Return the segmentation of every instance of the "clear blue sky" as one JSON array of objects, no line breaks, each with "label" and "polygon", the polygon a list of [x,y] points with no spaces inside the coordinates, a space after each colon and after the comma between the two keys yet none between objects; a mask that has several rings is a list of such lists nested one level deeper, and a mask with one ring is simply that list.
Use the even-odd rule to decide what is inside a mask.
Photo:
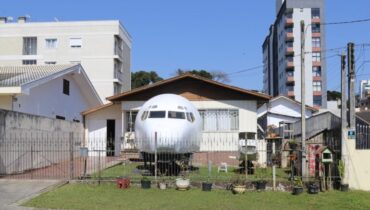
[{"label": "clear blue sky", "polygon": [[[145,70],[156,70],[164,79],[173,76],[176,68],[195,69],[218,70],[230,73],[256,66],[262,65],[262,54],[261,45],[268,32],[269,26],[275,18],[275,0],[261,0],[257,1],[235,0],[231,1],[199,0],[176,1],[172,0],[119,0],[91,0],[87,1],[77,0],[61,0],[57,1],[45,0],[14,0],[8,1],[2,0],[0,10],[0,16],[11,16],[15,17],[27,14],[31,15],[31,21],[53,21],[54,16],[61,21],[82,20],[119,19],[129,31],[133,38],[132,61],[132,71]],[[326,22],[332,22],[370,18],[370,0],[326,0]],[[345,46],[347,42],[352,41],[356,43],[370,43],[370,22],[356,24],[327,26],[327,48],[333,48]],[[230,75],[231,84],[249,89],[262,89],[262,68],[254,71]],[[329,57],[339,52],[328,52],[327,56],[328,74],[328,89],[335,89],[340,90],[339,57]],[[356,49],[359,67],[364,61],[370,60],[370,47],[366,47],[365,50]],[[363,75],[357,79],[370,78],[370,63],[366,63],[358,72]]]}]

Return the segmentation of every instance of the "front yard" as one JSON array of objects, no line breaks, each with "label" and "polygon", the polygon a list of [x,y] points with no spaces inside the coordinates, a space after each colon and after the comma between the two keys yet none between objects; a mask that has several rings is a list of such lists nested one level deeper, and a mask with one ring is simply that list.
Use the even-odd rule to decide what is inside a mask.
[{"label": "front yard", "polygon": [[136,210],[139,209],[203,209],[225,210],[244,209],[347,209],[370,209],[370,193],[359,191],[344,192],[334,191],[312,195],[305,193],[298,196],[294,196],[287,192],[248,192],[242,195],[233,195],[230,191],[224,190],[213,190],[210,192],[203,192],[199,189],[194,188],[187,191],[177,191],[174,189],[169,189],[162,191],[156,188],[145,190],[136,187],[132,187],[125,190],[117,189],[114,184],[104,184],[97,186],[82,184],[69,184],[60,188],[43,194],[27,202],[23,205],[30,207],[54,209],[77,209],[82,210],[105,209],[109,210],[132,209]]}]

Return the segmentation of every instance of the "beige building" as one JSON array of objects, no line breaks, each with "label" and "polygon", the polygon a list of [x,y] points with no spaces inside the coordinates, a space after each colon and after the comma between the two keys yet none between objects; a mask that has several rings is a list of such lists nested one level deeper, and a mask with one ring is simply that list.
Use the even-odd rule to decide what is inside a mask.
[{"label": "beige building", "polygon": [[131,37],[119,21],[115,20],[111,21],[84,21],[62,22],[27,22],[26,17],[20,17],[17,22],[9,22],[5,17],[0,17],[0,66],[29,65],[41,65],[72,64],[81,63],[96,90],[104,102],[106,97],[122,92],[130,90],[131,84],[130,66],[131,64]]}]

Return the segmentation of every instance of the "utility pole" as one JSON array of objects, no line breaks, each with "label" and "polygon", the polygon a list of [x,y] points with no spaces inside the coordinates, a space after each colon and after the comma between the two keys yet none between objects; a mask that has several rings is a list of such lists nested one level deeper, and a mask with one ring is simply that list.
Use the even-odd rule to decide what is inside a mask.
[{"label": "utility pole", "polygon": [[305,49],[304,51],[305,43],[305,25],[303,19],[301,22],[301,148],[301,155],[302,159],[301,166],[301,172],[302,178],[303,178],[307,177],[306,170],[306,153],[305,149],[306,131],[306,123],[305,114],[306,110],[305,103]]},{"label": "utility pole", "polygon": [[[346,57],[343,53],[341,56],[341,101],[342,99],[341,106],[341,160],[345,163],[343,164],[347,165],[347,161],[346,163],[347,157],[346,141],[347,125],[347,106],[346,91],[347,93],[346,86]],[[344,176],[342,180],[341,179],[342,184],[347,184],[348,182],[347,176]]]},{"label": "utility pole", "polygon": [[348,76],[349,90],[348,94],[349,98],[349,128],[352,130],[356,129],[355,128],[355,72],[354,43],[348,43],[348,69]]}]

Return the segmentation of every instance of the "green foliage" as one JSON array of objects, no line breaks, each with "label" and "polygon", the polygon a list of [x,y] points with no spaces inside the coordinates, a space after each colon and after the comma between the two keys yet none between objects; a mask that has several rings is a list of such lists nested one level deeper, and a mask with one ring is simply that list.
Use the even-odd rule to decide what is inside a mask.
[{"label": "green foliage", "polygon": [[294,177],[294,186],[300,187],[304,187],[303,186],[302,178],[298,176]]},{"label": "green foliage", "polygon": [[343,161],[341,160],[339,160],[338,167],[339,174],[341,178],[342,179],[343,179],[345,174],[344,175],[345,169],[345,165]]},{"label": "green foliage", "polygon": [[206,70],[201,69],[199,70],[194,69],[192,70],[187,70],[179,69],[176,71],[176,75],[181,75],[186,73],[190,73],[194,75],[200,76],[205,78],[210,79],[221,82],[228,82],[230,81],[227,74],[221,71],[214,71],[210,72]]},{"label": "green foliage", "polygon": [[131,75],[131,87],[132,89],[147,85],[163,80],[155,71],[145,72],[147,71],[140,71],[136,72],[132,72]]},{"label": "green foliage", "polygon": [[339,99],[341,99],[341,93],[337,91],[332,91],[328,90],[327,93],[327,100],[330,101],[335,101]]}]

